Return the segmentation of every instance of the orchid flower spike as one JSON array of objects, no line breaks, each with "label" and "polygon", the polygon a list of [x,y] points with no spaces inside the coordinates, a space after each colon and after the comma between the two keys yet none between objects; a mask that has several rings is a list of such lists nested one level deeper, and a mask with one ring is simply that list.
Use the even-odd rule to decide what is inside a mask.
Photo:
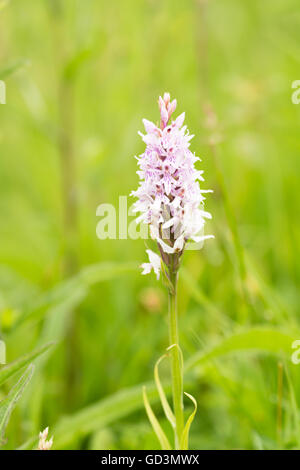
[{"label": "orchid flower spike", "polygon": [[[143,119],[146,134],[139,133],[146,145],[144,153],[139,156],[138,160],[140,184],[137,190],[131,193],[137,200],[134,205],[134,212],[141,213],[136,221],[149,224],[151,237],[157,241],[162,261],[169,267],[172,259],[173,270],[178,266],[180,258],[188,241],[201,242],[205,239],[214,237],[203,235],[205,219],[210,219],[211,215],[203,209],[205,198],[202,194],[210,191],[200,189],[199,181],[203,181],[203,171],[196,170],[195,163],[200,160],[190,149],[190,142],[193,137],[184,124],[185,113],[180,114],[175,120],[169,121],[177,106],[177,100],[171,101],[170,94],[166,92],[158,101],[160,113],[160,126],[156,125],[147,119]],[[160,266],[154,252],[147,251],[150,262],[142,265],[144,275],[153,269],[158,278]]]}]

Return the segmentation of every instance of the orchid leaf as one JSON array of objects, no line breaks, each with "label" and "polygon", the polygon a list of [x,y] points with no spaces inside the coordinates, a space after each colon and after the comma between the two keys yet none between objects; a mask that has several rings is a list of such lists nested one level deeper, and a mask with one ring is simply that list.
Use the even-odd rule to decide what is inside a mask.
[{"label": "orchid leaf", "polygon": [[154,376],[156,385],[159,395],[163,409],[167,418],[171,424],[174,429],[176,425],[175,417],[173,411],[172,411],[167,399],[162,385],[160,381],[158,367],[160,363],[163,359],[167,357],[167,355],[163,355],[156,363],[154,369]]},{"label": "orchid leaf", "polygon": [[183,393],[192,401],[194,405],[194,409],[192,413],[190,415],[187,421],[182,434],[180,442],[180,449],[183,450],[188,450],[189,439],[189,435],[190,427],[193,421],[197,411],[197,403],[194,397],[186,392]]},{"label": "orchid leaf", "polygon": [[162,450],[171,450],[171,447],[168,439],[160,425],[154,413],[147,397],[146,388],[144,385],[143,390],[143,398],[144,404],[149,420],[158,439],[160,443]]}]

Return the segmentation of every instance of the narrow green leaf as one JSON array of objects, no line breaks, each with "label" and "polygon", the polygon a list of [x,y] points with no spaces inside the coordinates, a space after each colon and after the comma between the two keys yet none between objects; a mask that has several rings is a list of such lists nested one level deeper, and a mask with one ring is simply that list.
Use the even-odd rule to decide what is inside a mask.
[{"label": "narrow green leaf", "polygon": [[54,342],[51,342],[37,349],[32,352],[25,355],[13,362],[8,364],[0,369],[0,386],[8,379],[23,368],[27,366],[35,359],[51,348],[54,344]]},{"label": "narrow green leaf", "polygon": [[18,401],[22,395],[25,388],[32,377],[34,370],[33,364],[31,364],[26,370],[17,383],[12,389],[7,397],[3,399],[0,403],[0,445],[3,441],[4,434],[11,414]]},{"label": "narrow green leaf", "polygon": [[175,417],[166,397],[165,393],[159,378],[158,366],[163,359],[167,357],[167,355],[163,355],[156,363],[154,369],[154,376],[156,385],[160,398],[162,406],[164,410],[166,416],[169,421],[174,429],[175,429],[176,423]]},{"label": "narrow green leaf", "polygon": [[222,340],[215,346],[205,351],[197,353],[186,362],[186,371],[208,360],[217,358],[226,354],[241,351],[255,350],[259,352],[276,354],[285,353],[290,353],[292,341],[296,338],[289,334],[282,332],[277,329],[273,329],[262,327],[254,327],[236,333]]},{"label": "narrow green leaf", "polygon": [[300,446],[300,431],[299,414],[295,391],[294,388],[290,375],[287,365],[285,363],[285,366],[284,366],[288,384],[289,389],[292,408],[293,413],[294,417],[295,427],[297,436],[298,444],[299,448]]},{"label": "narrow green leaf", "polygon": [[189,433],[190,427],[193,421],[197,411],[197,403],[194,397],[186,392],[183,393],[192,401],[194,405],[194,409],[192,413],[190,415],[187,421],[182,434],[180,442],[180,449],[183,450],[188,450],[189,440]]},{"label": "narrow green leaf", "polygon": [[143,398],[144,404],[149,420],[158,439],[160,443],[162,450],[171,450],[171,447],[167,437],[164,432],[159,423],[152,409],[146,394],[146,388],[144,385],[143,390]]}]

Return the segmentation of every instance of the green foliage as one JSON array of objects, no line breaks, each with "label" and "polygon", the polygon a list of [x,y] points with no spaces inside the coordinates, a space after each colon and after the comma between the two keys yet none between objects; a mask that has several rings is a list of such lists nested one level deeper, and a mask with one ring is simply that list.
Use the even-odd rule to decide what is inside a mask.
[{"label": "green foliage", "polygon": [[157,390],[159,394],[160,400],[165,414],[172,427],[175,428],[175,417],[173,412],[169,404],[162,385],[159,376],[158,367],[160,362],[167,356],[165,355],[160,358],[155,365],[154,370],[154,377]]},{"label": "green foliage", "polygon": [[52,343],[42,346],[44,347],[39,348],[34,351],[23,356],[11,363],[6,365],[0,369],[0,386],[7,380],[22,369],[27,366],[35,359],[41,355],[45,352],[48,351],[53,344]]},{"label": "green foliage", "polygon": [[185,395],[191,400],[194,405],[194,409],[193,411],[188,418],[183,431],[180,444],[180,449],[183,450],[188,450],[189,448],[189,438],[190,428],[193,421],[195,417],[197,410],[197,403],[194,397],[191,395],[185,392]]},{"label": "green foliage", "polygon": [[0,444],[3,443],[3,439],[6,428],[11,414],[17,403],[21,397],[23,393],[25,388],[32,377],[34,370],[34,366],[31,364],[26,370],[19,380],[9,393],[7,397],[0,402]]},{"label": "green foliage", "polygon": [[247,329],[247,330],[236,333],[218,343],[216,346],[207,351],[201,351],[188,360],[186,366],[187,370],[205,361],[217,358],[229,353],[254,350],[267,353],[280,354],[291,354],[291,345],[297,336],[290,335],[277,330],[266,327],[256,328]]},{"label": "green foliage", "polygon": [[147,396],[146,387],[143,387],[143,400],[144,404],[149,420],[158,439],[160,443],[162,450],[171,450],[172,448],[167,437],[160,424],[154,413],[150,404]]},{"label": "green foliage", "polygon": [[34,300],[34,302],[27,307],[16,323],[15,327],[20,326],[23,322],[39,320],[51,309],[57,307],[73,298],[78,298],[78,301],[82,300],[85,296],[89,287],[100,282],[106,281],[117,277],[121,274],[129,272],[137,267],[134,263],[121,264],[107,263],[101,263],[101,264],[89,266],[83,269],[77,274],[74,277],[60,283],[49,291],[45,293],[41,294],[40,298]]},{"label": "green foliage", "polygon": [[[129,389],[125,389],[110,396],[71,415],[61,418],[53,430],[55,437],[54,448],[60,449],[67,448],[72,442],[97,430],[118,421],[136,411],[143,408],[142,388],[142,384]],[[147,393],[149,401],[155,401],[158,397],[154,384],[147,384]],[[24,449],[30,449],[35,442],[36,438],[33,438],[19,448]]]}]

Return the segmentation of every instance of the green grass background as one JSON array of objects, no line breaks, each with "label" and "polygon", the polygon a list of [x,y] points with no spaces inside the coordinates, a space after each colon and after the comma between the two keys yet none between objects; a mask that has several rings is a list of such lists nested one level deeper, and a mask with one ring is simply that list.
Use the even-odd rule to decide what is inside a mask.
[{"label": "green grass background", "polygon": [[[0,77],[7,85],[7,104],[0,106],[0,329],[10,362],[50,341],[57,342],[47,353],[35,360],[35,374],[13,413],[6,431],[6,448],[35,445],[31,438],[48,425],[54,436],[54,448],[99,449],[151,449],[159,447],[142,406],[141,383],[152,382],[154,363],[168,346],[165,291],[153,276],[141,277],[138,265],[147,259],[143,240],[99,240],[96,236],[96,207],[103,202],[118,205],[119,195],[128,195],[138,184],[135,155],[143,152],[144,145],[136,132],[142,129],[142,118],[158,120],[157,97],[167,90],[178,100],[178,113],[185,111],[188,127],[195,136],[191,147],[201,158],[206,180],[203,187],[215,190],[207,199],[206,207],[214,216],[205,229],[216,236],[200,251],[185,252],[179,295],[181,343],[187,367],[186,388],[198,401],[198,412],[192,426],[190,444],[193,449],[247,449],[300,448],[299,367],[290,362],[292,340],[300,339],[299,316],[300,247],[299,190],[300,151],[299,128],[300,107],[291,103],[292,82],[300,78],[300,16],[298,0],[118,0],[109,2],[101,0],[12,0],[0,13]],[[171,434],[150,384],[149,395],[167,433]],[[0,397],[4,397],[16,381],[17,375],[1,386]],[[213,154],[209,141],[212,132],[221,138]],[[209,126],[208,108],[218,117],[213,131]],[[168,370],[162,366],[161,377],[168,383]]]}]

